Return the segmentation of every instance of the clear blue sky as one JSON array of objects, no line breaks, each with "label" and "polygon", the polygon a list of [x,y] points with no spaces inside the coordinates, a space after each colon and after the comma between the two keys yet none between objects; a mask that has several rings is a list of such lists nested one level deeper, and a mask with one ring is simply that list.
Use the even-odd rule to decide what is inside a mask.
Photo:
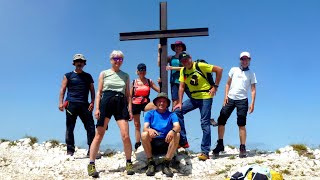
[{"label": "clear blue sky", "polygon": [[[83,53],[87,59],[86,71],[92,74],[96,88],[99,72],[110,67],[108,56],[113,49],[120,49],[125,53],[125,60],[121,70],[129,73],[131,79],[136,78],[135,71],[138,63],[143,62],[147,64],[149,78],[156,80],[159,72],[156,62],[158,40],[129,41],[119,42],[119,32],[154,30],[159,28],[159,1],[101,0],[87,1],[81,0],[60,0],[50,1],[32,0],[28,1],[14,0],[0,0],[0,52],[1,70],[0,107],[1,115],[0,138],[14,140],[29,135],[38,137],[40,142],[51,139],[57,139],[64,143],[65,127],[65,113],[58,111],[58,99],[62,78],[65,73],[73,70],[72,57],[75,53]],[[183,40],[187,45],[187,50],[193,57],[206,59],[209,63],[223,67],[224,71],[219,90],[213,104],[212,116],[217,118],[223,102],[224,88],[230,68],[238,65],[238,57],[241,51],[249,51],[252,55],[251,69],[255,71],[258,80],[256,104],[254,113],[248,116],[247,125],[248,134],[247,143],[250,148],[275,149],[291,143],[304,143],[317,147],[320,143],[319,133],[320,87],[318,83],[320,28],[320,1],[316,0],[301,1],[285,0],[279,1],[275,0],[265,1],[247,0],[239,1],[235,0],[221,1],[214,0],[196,1],[177,1],[169,0],[168,5],[168,29],[208,27],[210,36],[189,38],[169,39],[169,45],[176,40]],[[202,134],[199,119],[199,111],[195,110],[186,115],[186,127],[192,150],[199,151]],[[239,145],[238,130],[234,111],[226,127],[225,144]],[[121,143],[119,131],[113,119],[109,129],[101,145],[108,147],[119,147]],[[76,144],[82,146],[86,144],[86,134],[80,119],[75,130]],[[217,137],[217,129],[212,127],[212,149]],[[130,127],[133,142],[133,122]],[[156,94],[152,92],[150,98],[154,98]]]}]

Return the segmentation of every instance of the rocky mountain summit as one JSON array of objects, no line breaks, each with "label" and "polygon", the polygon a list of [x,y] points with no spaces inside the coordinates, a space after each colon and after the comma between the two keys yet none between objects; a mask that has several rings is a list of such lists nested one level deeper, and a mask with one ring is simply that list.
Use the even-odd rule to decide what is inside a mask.
[{"label": "rocky mountain summit", "polygon": [[[172,163],[174,177],[171,179],[213,179],[222,180],[236,172],[240,167],[250,164],[258,164],[261,166],[268,167],[282,173],[285,180],[299,180],[320,179],[320,149],[311,149],[302,145],[291,145],[280,149],[275,152],[263,152],[256,150],[248,150],[248,158],[238,158],[239,149],[229,146],[225,146],[225,152],[216,159],[210,154],[210,159],[206,161],[199,161],[196,154],[180,148]],[[40,144],[33,142],[32,138],[26,138],[15,141],[0,141],[0,179],[57,179],[61,180],[70,179],[93,179],[87,175],[87,165],[90,159],[86,157],[87,149],[76,148],[75,156],[70,156],[66,155],[66,149],[65,145],[53,140],[45,142]],[[167,179],[162,173],[159,165],[155,177],[147,177],[145,174],[147,164],[147,160],[141,146],[137,151],[133,153],[132,159],[136,173],[131,176],[126,175],[125,171],[125,157],[123,152],[110,150],[106,150],[102,153],[102,158],[96,161],[96,167],[100,174],[100,179]],[[160,163],[161,156],[157,162]]]}]

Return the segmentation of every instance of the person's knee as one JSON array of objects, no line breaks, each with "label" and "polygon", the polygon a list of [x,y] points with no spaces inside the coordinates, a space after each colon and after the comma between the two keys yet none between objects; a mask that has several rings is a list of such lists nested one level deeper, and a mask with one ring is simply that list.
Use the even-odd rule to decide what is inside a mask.
[{"label": "person's knee", "polygon": [[149,139],[149,133],[147,132],[143,132],[142,131],[141,136],[142,141],[150,140]]},{"label": "person's knee", "polygon": [[174,141],[178,144],[178,143],[180,139],[180,133],[176,133],[174,137],[173,138]]},{"label": "person's knee", "polygon": [[141,126],[140,121],[134,121],[134,124],[135,128],[140,130]]},{"label": "person's knee", "polygon": [[218,125],[221,126],[219,125],[225,126],[227,121],[227,118],[225,116],[221,115],[220,115],[218,119]]},{"label": "person's knee", "polygon": [[237,125],[238,123],[239,128],[245,126],[246,124],[246,116],[238,116],[237,121]]}]

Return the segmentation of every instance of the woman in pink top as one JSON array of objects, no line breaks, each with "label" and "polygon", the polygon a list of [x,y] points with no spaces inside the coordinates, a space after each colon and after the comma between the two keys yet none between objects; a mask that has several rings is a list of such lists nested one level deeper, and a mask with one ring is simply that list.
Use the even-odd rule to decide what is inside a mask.
[{"label": "woman in pink top", "polygon": [[160,92],[160,88],[155,85],[152,80],[145,77],[146,73],[146,65],[142,63],[140,63],[137,67],[137,74],[139,77],[133,81],[130,91],[130,95],[132,99],[132,112],[134,121],[135,129],[135,136],[136,140],[135,147],[136,151],[141,144],[140,140],[141,138],[141,133],[140,131],[141,127],[140,120],[140,116],[141,110],[145,112],[156,108],[156,107],[152,102],[151,103],[149,98],[150,92],[150,88],[154,89],[155,91],[159,93]]}]

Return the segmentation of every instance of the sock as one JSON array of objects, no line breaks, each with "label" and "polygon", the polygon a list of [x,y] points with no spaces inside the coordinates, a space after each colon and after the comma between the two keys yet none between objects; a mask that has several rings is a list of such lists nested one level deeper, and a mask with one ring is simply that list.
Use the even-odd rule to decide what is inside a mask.
[{"label": "sock", "polygon": [[95,161],[91,161],[91,159],[89,164],[95,164]]},{"label": "sock", "polygon": [[126,163],[132,163],[131,160],[132,159],[128,159],[127,158]]},{"label": "sock", "polygon": [[218,141],[218,145],[219,144],[223,145],[223,139],[219,139]]}]

